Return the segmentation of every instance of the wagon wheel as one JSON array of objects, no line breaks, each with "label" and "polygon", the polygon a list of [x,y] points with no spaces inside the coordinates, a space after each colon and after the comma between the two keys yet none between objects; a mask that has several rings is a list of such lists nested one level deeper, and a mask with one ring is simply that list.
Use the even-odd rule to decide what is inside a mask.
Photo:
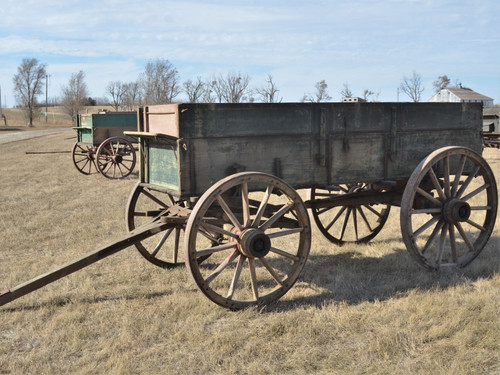
[{"label": "wagon wheel", "polygon": [[[302,200],[295,190],[279,178],[258,172],[243,172],[228,177],[218,182],[203,194],[195,206],[187,222],[184,246],[188,269],[200,290],[212,301],[224,307],[238,309],[253,305],[264,305],[278,299],[290,289],[297,279],[305,263],[310,249],[311,233],[309,220],[306,208]],[[208,254],[212,256],[202,264],[196,261],[200,257]]]},{"label": "wagon wheel", "polygon": [[[377,235],[384,225],[389,215],[390,209],[390,205],[384,204],[368,204],[364,205],[360,205],[340,206],[312,209],[312,215],[319,229],[328,240],[340,246],[346,243],[367,243]],[[339,191],[335,191],[324,189],[311,188],[311,200],[318,199],[325,199],[341,195],[370,189],[369,185],[361,183],[356,184],[351,184],[339,185]]]},{"label": "wagon wheel", "polygon": [[136,156],[134,147],[128,140],[118,137],[111,137],[101,143],[97,150],[96,157],[96,165],[99,172],[106,177],[112,179],[121,179],[127,177],[134,169],[136,162]]},{"label": "wagon wheel", "polygon": [[431,153],[419,164],[408,180],[402,199],[400,220],[403,239],[410,254],[424,267],[437,270],[446,266],[465,267],[480,253],[490,237],[495,223],[498,200],[495,178],[487,162],[477,153],[467,148],[459,147],[445,147]]},{"label": "wagon wheel", "polygon": [[[126,213],[126,220],[127,230],[131,231],[140,226],[150,222],[162,212],[174,204],[174,198],[169,194],[156,191],[147,186],[137,183],[132,191],[127,204]],[[182,224],[162,232],[134,244],[139,251],[147,260],[156,265],[165,268],[170,268],[184,263],[183,258],[183,252],[179,253],[180,244],[182,244],[184,228]]]},{"label": "wagon wheel", "polygon": [[94,160],[95,153],[96,149],[95,146],[81,145],[78,142],[74,144],[72,151],[72,159],[75,166],[77,170],[83,174],[88,175],[98,172],[97,171]]}]

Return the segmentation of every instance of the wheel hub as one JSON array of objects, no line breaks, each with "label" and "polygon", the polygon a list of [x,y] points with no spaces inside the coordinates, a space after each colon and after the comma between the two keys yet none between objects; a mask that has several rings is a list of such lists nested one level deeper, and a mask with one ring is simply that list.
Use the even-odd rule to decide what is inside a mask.
[{"label": "wheel hub", "polygon": [[114,155],[111,157],[114,164],[120,164],[122,161],[122,156],[120,155]]},{"label": "wheel hub", "polygon": [[267,255],[271,247],[271,243],[270,239],[262,230],[254,228],[250,228],[242,232],[240,237],[239,248],[242,253],[248,257],[253,258],[261,258]]},{"label": "wheel hub", "polygon": [[443,215],[445,221],[449,223],[464,222],[468,220],[470,216],[471,211],[470,205],[466,202],[456,198],[452,198],[445,203],[442,211]]}]

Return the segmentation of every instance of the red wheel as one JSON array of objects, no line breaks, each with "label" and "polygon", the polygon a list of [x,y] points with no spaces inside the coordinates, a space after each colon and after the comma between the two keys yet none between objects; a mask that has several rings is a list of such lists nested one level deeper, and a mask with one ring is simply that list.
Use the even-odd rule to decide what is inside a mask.
[{"label": "red wheel", "polygon": [[75,166],[78,171],[83,174],[88,175],[98,172],[95,165],[95,153],[96,149],[95,146],[82,145],[77,142],[74,145],[72,151],[72,159]]},{"label": "red wheel", "polygon": [[113,137],[103,141],[97,150],[96,157],[96,165],[99,172],[106,177],[112,179],[121,179],[127,177],[134,169],[136,162],[136,158],[135,149],[129,141],[123,138],[117,137]]}]

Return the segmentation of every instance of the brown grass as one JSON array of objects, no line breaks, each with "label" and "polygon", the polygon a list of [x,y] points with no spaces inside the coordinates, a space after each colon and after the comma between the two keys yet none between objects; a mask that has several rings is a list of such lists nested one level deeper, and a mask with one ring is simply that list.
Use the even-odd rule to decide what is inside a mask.
[{"label": "brown grass", "polygon": [[[424,270],[412,261],[404,248],[399,227],[399,210],[394,209],[381,233],[369,245],[334,247],[314,228],[312,251],[299,282],[279,301],[268,308],[231,312],[212,303],[197,290],[185,268],[166,271],[152,265],[143,259],[134,248],[130,248],[0,308],[0,374],[356,374],[498,374],[500,370],[500,252],[500,222],[482,254],[467,269],[436,273]],[[66,135],[53,135],[26,141],[0,145],[0,190],[3,198],[0,216],[0,289],[14,286],[118,238],[125,232],[124,211],[128,196],[137,179],[136,175],[122,181],[111,181],[97,175],[87,176],[79,174],[72,164],[70,154],[25,154],[26,151],[69,151],[75,139]],[[500,175],[500,151],[487,148],[485,155],[496,174],[497,182]]]},{"label": "brown grass", "polygon": [[[6,116],[7,126],[5,125],[4,118],[0,119],[0,129],[5,131],[10,130],[22,131],[31,130],[39,130],[49,128],[70,127],[75,126],[68,114],[66,114],[64,108],[60,106],[53,107],[48,107],[47,119],[45,116],[45,107],[40,108],[39,114],[34,119],[32,128],[27,126],[28,121],[25,119],[23,111],[18,108],[2,109],[2,114]],[[84,108],[84,113],[97,113],[100,109],[114,110],[111,106],[90,106]]]}]

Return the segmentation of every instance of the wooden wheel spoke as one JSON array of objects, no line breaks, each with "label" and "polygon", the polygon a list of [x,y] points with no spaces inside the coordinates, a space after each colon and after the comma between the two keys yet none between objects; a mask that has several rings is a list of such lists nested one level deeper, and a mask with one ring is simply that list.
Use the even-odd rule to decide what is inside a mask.
[{"label": "wooden wheel spoke", "polygon": [[464,241],[471,252],[474,252],[475,250],[473,245],[470,241],[460,222],[459,222],[454,223],[454,224],[460,234],[460,235]]},{"label": "wooden wheel spoke", "polygon": [[458,262],[458,259],[456,245],[455,233],[454,228],[455,228],[454,225],[449,225],[449,230],[450,246],[452,257],[453,262],[456,263]]},{"label": "wooden wheel spoke", "polygon": [[443,206],[442,205],[442,203],[424,190],[422,188],[418,187],[417,187],[416,191],[422,196],[424,197],[439,207]]},{"label": "wooden wheel spoke", "polygon": [[276,254],[292,260],[297,263],[300,259],[298,256],[291,254],[282,250],[278,249],[274,247],[271,247],[270,251]]},{"label": "wooden wheel spoke", "polygon": [[216,199],[218,203],[221,207],[224,212],[228,217],[232,224],[241,231],[243,228],[241,224],[227,204],[220,194],[218,195]]},{"label": "wooden wheel spoke", "polygon": [[440,199],[445,200],[446,198],[442,188],[439,182],[433,169],[434,168],[430,168],[429,170],[429,174],[431,178],[431,180],[440,198]]},{"label": "wooden wheel spoke", "polygon": [[444,225],[444,221],[439,221],[437,225],[434,227],[433,231],[426,242],[427,243],[425,245],[421,251],[422,254],[424,254],[430,246],[434,240],[436,236]]},{"label": "wooden wheel spoke", "polygon": [[248,258],[249,269],[251,278],[251,284],[253,296],[255,301],[258,301],[259,297],[258,286],[256,273],[255,266],[255,262],[253,258]]},{"label": "wooden wheel spoke", "polygon": [[347,206],[342,206],[338,213],[336,215],[329,224],[325,227],[326,231],[329,231],[330,229],[334,224],[340,217],[342,214],[347,208]]},{"label": "wooden wheel spoke", "polygon": [[451,190],[450,189],[450,171],[449,156],[445,156],[444,160],[443,158],[444,166],[444,192],[446,197],[450,197]]},{"label": "wooden wheel spoke", "polygon": [[216,246],[211,247],[204,249],[196,251],[196,257],[201,257],[209,255],[226,250],[231,249],[233,249],[237,247],[237,243],[235,242],[228,242],[228,243]]},{"label": "wooden wheel spoke", "polygon": [[486,228],[483,226],[475,222],[470,219],[469,218],[466,222],[472,226],[478,229],[483,232],[486,231]]},{"label": "wooden wheel spoke", "polygon": [[163,208],[167,208],[173,205],[174,203],[171,197],[167,193],[166,198],[167,196],[170,201],[169,203],[166,203],[161,200],[157,197],[152,194],[148,191],[144,189],[142,190],[142,194],[151,200],[156,203],[161,207]]},{"label": "wooden wheel spoke", "polygon": [[294,202],[288,202],[290,203],[286,204],[279,210],[260,227],[261,231],[265,231],[270,227],[279,219],[287,213],[295,204]]},{"label": "wooden wheel spoke", "polygon": [[172,260],[173,264],[177,264],[178,260],[178,254],[180,238],[181,229],[180,228],[176,228],[175,231],[175,235],[174,250],[172,256]]},{"label": "wooden wheel spoke", "polygon": [[201,222],[200,225],[203,228],[209,232],[213,232],[228,236],[234,238],[238,239],[238,235],[215,225],[210,224],[205,222]]},{"label": "wooden wheel spoke", "polygon": [[369,205],[367,205],[363,206],[380,218],[383,218],[384,215],[381,213],[380,213],[372,207]]},{"label": "wooden wheel spoke", "polygon": [[423,225],[417,230],[413,233],[414,237],[418,237],[419,235],[430,227],[439,220],[440,220],[440,217],[432,217],[428,222]]},{"label": "wooden wheel spoke", "polygon": [[356,241],[359,241],[358,227],[357,222],[357,211],[355,207],[352,211],[353,217],[353,221],[354,229],[355,233]]},{"label": "wooden wheel spoke", "polygon": [[487,184],[484,184],[467,195],[465,197],[461,198],[461,200],[466,201],[478,194],[486,189],[491,185]]},{"label": "wooden wheel spoke", "polygon": [[472,206],[469,208],[473,211],[484,210],[491,210],[492,208],[492,206]]},{"label": "wooden wheel spoke", "polygon": [[205,282],[208,284],[212,281],[219,275],[220,275],[223,270],[227,268],[227,266],[233,262],[240,254],[238,250],[236,248],[229,256],[225,258],[223,262],[219,264],[219,265],[209,276],[205,278]]},{"label": "wooden wheel spoke", "polygon": [[166,230],[164,235],[162,237],[159,242],[154,249],[151,254],[154,258],[155,257],[170,235],[173,231],[173,228],[170,228]]},{"label": "wooden wheel spoke", "polygon": [[340,239],[342,242],[343,236],[344,236],[348,221],[349,221],[350,214],[352,210],[351,206],[350,208],[349,206],[346,213],[346,216],[344,220],[341,232]]},{"label": "wooden wheel spoke", "polygon": [[241,273],[244,262],[246,258],[242,255],[240,253],[239,257],[235,271],[228,292],[227,297],[228,299],[232,299],[235,290]]},{"label": "wooden wheel spoke", "polygon": [[241,185],[242,202],[243,206],[243,226],[246,227],[250,224],[250,211],[249,198],[248,185],[246,182]]},{"label": "wooden wheel spoke", "polygon": [[332,206],[330,207],[326,207],[319,209],[316,211],[318,215],[321,215],[328,211],[333,209],[337,207],[338,206]]},{"label": "wooden wheel spoke", "polygon": [[456,195],[457,198],[460,198],[465,191],[472,180],[477,174],[479,172],[480,168],[480,166],[477,166],[477,164],[473,171],[469,174],[467,178],[462,185]]},{"label": "wooden wheel spoke", "polygon": [[300,227],[301,228],[296,228],[288,230],[281,231],[279,232],[269,233],[268,236],[270,239],[275,238],[286,236],[302,232],[304,228]]},{"label": "wooden wheel spoke", "polygon": [[446,237],[448,230],[449,223],[444,223],[442,230],[441,228],[441,233],[439,243],[439,247],[436,261],[439,267],[440,266],[441,266],[445,245]]},{"label": "wooden wheel spoke", "polygon": [[455,179],[453,183],[451,192],[451,196],[454,197],[456,196],[458,187],[464,168],[466,160],[466,156],[465,155],[461,155],[459,164],[457,172],[455,176]]},{"label": "wooden wheel spoke", "polygon": [[361,206],[357,207],[357,209],[359,212],[365,224],[370,232],[374,231],[373,230],[371,227],[369,222],[362,208],[364,206]]},{"label": "wooden wheel spoke", "polygon": [[266,257],[261,257],[263,258],[259,258],[259,260],[264,266],[279,286],[283,286],[283,282],[281,280],[279,276],[269,264],[265,258]]},{"label": "wooden wheel spoke", "polygon": [[260,204],[256,215],[253,222],[252,223],[252,227],[258,227],[262,218],[263,214],[264,213],[273,189],[273,186],[269,185],[268,185],[266,189],[266,191],[262,200]]},{"label": "wooden wheel spoke", "polygon": [[411,215],[418,214],[432,214],[441,213],[442,209],[440,208],[426,208],[424,209],[412,209],[410,212]]}]

